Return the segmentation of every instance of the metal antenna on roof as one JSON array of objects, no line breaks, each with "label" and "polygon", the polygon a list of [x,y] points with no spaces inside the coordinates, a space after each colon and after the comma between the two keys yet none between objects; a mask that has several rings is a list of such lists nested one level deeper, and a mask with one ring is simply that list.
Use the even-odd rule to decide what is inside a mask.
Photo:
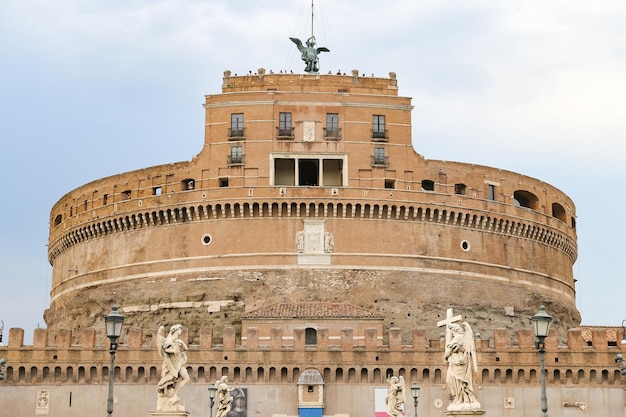
[{"label": "metal antenna on roof", "polygon": [[311,0],[311,37],[315,36],[314,35],[314,0]]}]

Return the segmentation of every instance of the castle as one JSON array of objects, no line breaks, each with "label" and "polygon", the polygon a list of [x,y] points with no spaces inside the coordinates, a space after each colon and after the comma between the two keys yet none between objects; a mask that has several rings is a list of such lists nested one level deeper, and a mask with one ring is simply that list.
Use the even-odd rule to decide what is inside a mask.
[{"label": "castle", "polygon": [[479,397],[488,415],[524,416],[539,409],[538,358],[528,320],[542,303],[555,319],[547,345],[550,414],[565,417],[571,408],[599,415],[623,415],[623,378],[614,362],[623,333],[617,328],[579,328],[572,267],[577,255],[575,205],[567,195],[547,183],[515,172],[465,163],[427,160],[413,149],[411,99],[400,95],[395,73],[386,78],[362,76],[356,69],[351,75],[274,73],[261,70],[241,77],[225,71],[221,94],[205,96],[205,140],[201,151],[189,161],[160,165],[96,180],[67,193],[51,209],[48,254],[53,271],[50,307],[45,313],[47,329],[36,329],[32,346],[23,346],[23,331],[13,328],[0,355],[7,358],[7,386],[14,390],[11,399],[2,394],[9,410],[26,409],[49,415],[83,415],[97,405],[105,406],[108,352],[103,320],[113,304],[119,304],[126,318],[115,370],[119,415],[145,415],[154,402],[159,359],[152,340],[159,325],[183,324],[190,348],[188,367],[192,382],[181,395],[191,414],[207,414],[206,387],[222,375],[248,392],[248,416],[297,415],[299,377],[310,370],[319,374],[316,384],[324,385],[323,403],[327,415],[374,416],[374,389],[384,387],[388,375],[399,375],[422,386],[419,416],[441,416],[447,403],[441,330],[436,324],[451,306],[477,333]]}]

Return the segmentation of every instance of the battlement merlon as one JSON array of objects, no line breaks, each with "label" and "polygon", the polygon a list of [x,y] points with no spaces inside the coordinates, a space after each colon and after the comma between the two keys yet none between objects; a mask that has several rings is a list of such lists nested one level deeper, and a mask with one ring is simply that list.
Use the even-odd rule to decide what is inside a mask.
[{"label": "battlement merlon", "polygon": [[[317,350],[383,350],[391,352],[428,352],[443,350],[445,341],[441,339],[428,340],[428,332],[423,329],[410,330],[412,345],[402,344],[402,333],[406,330],[392,327],[388,332],[386,344],[383,336],[375,327],[367,328],[359,335],[352,327],[344,327],[338,335],[331,334],[326,327],[317,329]],[[289,334],[279,327],[272,328],[268,335],[261,334],[258,327],[249,327],[245,335],[241,334],[241,344],[236,343],[237,333],[234,327],[225,327],[220,339],[211,327],[200,328],[196,339],[189,343],[189,331],[184,326],[181,338],[193,350],[277,350],[306,350],[305,328],[296,328]],[[580,352],[615,353],[622,351],[622,345],[617,342],[625,337],[621,327],[584,327],[568,329],[566,345],[560,344],[556,335],[546,338],[546,351],[554,353]],[[51,339],[46,328],[38,328],[34,330],[33,345],[24,345],[24,329],[11,327],[7,346],[0,347],[0,353],[8,351],[53,349],[60,350],[92,350],[99,346],[108,347],[108,339],[102,337],[107,343],[100,345],[97,341],[95,329],[89,328],[81,331],[79,344],[72,344],[73,336],[70,329],[60,329]],[[477,351],[485,353],[528,352],[535,352],[534,337],[531,329],[525,329],[514,332],[504,329],[494,329],[492,338],[482,339],[477,332],[476,341]],[[146,330],[134,326],[125,331],[119,341],[120,345],[132,350],[153,349],[153,338],[149,336],[156,334],[156,329]],[[222,344],[214,342],[221,339]]]},{"label": "battlement merlon", "polygon": [[259,68],[255,74],[234,75],[228,70],[224,71],[224,75],[222,87],[222,93],[258,91],[290,91],[299,92],[314,86],[316,92],[370,94],[398,96],[398,87],[395,72],[389,72],[389,78],[376,77],[372,75],[359,74],[359,70],[352,70],[350,75],[338,74],[317,74],[268,72],[263,68]]}]

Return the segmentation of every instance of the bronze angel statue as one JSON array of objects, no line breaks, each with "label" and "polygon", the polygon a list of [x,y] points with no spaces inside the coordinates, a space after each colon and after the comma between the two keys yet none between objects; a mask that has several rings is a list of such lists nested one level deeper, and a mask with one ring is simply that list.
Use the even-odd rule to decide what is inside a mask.
[{"label": "bronze angel statue", "polygon": [[290,40],[297,45],[298,49],[301,53],[301,59],[306,63],[305,72],[313,74],[317,74],[319,70],[319,61],[318,54],[321,52],[330,52],[329,48],[323,47],[316,47],[316,41],[314,36],[310,36],[306,42],[305,46],[300,39],[291,37]]},{"label": "bronze angel statue", "polygon": [[385,398],[387,414],[392,417],[402,417],[404,409],[404,404],[406,400],[406,385],[403,376],[395,377],[397,376],[392,376],[387,379],[388,385],[387,394]]},{"label": "bronze angel statue", "polygon": [[466,321],[461,324],[453,323],[448,325],[444,358],[448,363],[448,367],[446,381],[451,391],[453,401],[447,409],[452,410],[480,408],[480,405],[476,399],[473,386],[473,373],[477,370],[476,351],[473,332],[470,326]]}]

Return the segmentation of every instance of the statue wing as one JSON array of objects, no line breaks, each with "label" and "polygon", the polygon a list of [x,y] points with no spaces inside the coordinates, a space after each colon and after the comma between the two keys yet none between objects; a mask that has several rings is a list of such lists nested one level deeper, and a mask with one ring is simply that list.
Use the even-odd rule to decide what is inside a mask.
[{"label": "statue wing", "polygon": [[159,354],[160,357],[163,357],[165,353],[163,350],[163,342],[165,339],[165,330],[164,326],[160,326],[157,332],[157,350]]},{"label": "statue wing", "polygon": [[465,322],[463,324],[465,330],[464,335],[464,343],[466,351],[470,354],[474,371],[477,372],[478,370],[477,363],[475,342],[474,338],[474,334],[469,323]]},{"label": "statue wing", "polygon": [[289,39],[296,44],[299,51],[303,53],[306,48],[303,45],[300,39],[291,37]]},{"label": "statue wing", "polygon": [[328,48],[324,47],[320,47],[316,49],[317,53],[319,54],[321,52],[330,52],[330,50]]},{"label": "statue wing", "polygon": [[406,402],[406,386],[405,379],[402,377],[404,376],[399,376],[400,393],[400,397],[402,402]]}]

